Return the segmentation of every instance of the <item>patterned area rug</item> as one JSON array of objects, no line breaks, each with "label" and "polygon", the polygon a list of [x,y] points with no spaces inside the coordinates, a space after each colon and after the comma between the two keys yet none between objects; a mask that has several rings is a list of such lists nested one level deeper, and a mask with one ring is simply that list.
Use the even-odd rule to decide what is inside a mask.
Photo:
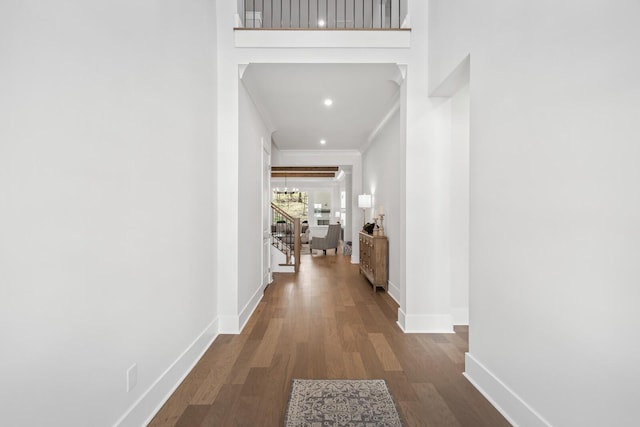
[{"label": "patterned area rug", "polygon": [[285,427],[295,427],[299,426],[312,427],[340,426],[359,427],[379,427],[383,426],[402,427],[401,422],[394,403],[384,380],[308,380],[294,379],[285,422]]}]

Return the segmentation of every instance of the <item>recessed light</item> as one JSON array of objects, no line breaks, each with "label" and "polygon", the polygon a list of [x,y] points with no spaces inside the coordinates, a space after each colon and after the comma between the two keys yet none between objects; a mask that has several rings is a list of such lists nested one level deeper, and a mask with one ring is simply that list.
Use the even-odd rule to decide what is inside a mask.
[{"label": "recessed light", "polygon": [[326,145],[326,140],[325,139],[321,139],[320,142],[320,144],[324,145],[325,143]]},{"label": "recessed light", "polygon": [[324,105],[327,106],[331,106],[333,104],[333,100],[329,98],[328,98],[324,100]]},{"label": "recessed light", "polygon": [[319,27],[324,27],[325,25],[325,21],[322,19],[321,18],[318,22]]}]

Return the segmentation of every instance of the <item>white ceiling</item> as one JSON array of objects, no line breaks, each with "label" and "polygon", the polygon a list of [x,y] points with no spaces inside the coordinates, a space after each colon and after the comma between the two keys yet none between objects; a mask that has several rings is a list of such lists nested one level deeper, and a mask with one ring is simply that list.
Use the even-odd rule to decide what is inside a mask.
[{"label": "white ceiling", "polygon": [[[245,70],[242,79],[262,115],[274,131],[273,140],[279,150],[325,150],[361,149],[367,142],[368,138],[395,104],[399,91],[400,72],[395,64],[250,64]],[[333,99],[333,105],[328,107],[322,102],[327,98]],[[321,139],[327,140],[325,145],[320,144]]]}]

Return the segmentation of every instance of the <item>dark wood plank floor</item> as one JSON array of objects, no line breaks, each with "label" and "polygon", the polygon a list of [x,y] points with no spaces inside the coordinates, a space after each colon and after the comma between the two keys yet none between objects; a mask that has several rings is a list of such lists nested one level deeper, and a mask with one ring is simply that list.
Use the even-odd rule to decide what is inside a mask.
[{"label": "dark wood plank floor", "polygon": [[301,270],[298,274],[279,274],[265,292],[264,298],[240,335],[220,335],[201,360],[152,421],[149,426],[282,426],[292,378],[323,379],[385,379],[406,426],[450,426],[497,427],[510,425],[462,375],[464,367],[464,353],[468,348],[468,331],[466,327],[456,327],[456,334],[403,334],[396,323],[398,306],[383,290],[373,293],[370,285],[348,258],[328,251],[328,255],[303,255]]}]

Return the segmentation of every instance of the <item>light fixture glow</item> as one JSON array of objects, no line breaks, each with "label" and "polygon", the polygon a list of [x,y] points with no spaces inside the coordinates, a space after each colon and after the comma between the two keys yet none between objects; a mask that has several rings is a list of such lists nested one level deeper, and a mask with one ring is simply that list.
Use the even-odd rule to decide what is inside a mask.
[{"label": "light fixture glow", "polygon": [[327,106],[331,106],[333,103],[332,99],[328,98],[324,100],[324,105]]},{"label": "light fixture glow", "polygon": [[325,143],[326,145],[326,140],[325,139],[321,139],[320,142],[320,144],[324,145]]},{"label": "light fixture glow", "polygon": [[318,22],[319,27],[324,27],[325,25],[325,21],[322,19],[321,18]]},{"label": "light fixture glow", "polygon": [[373,206],[372,199],[372,195],[370,194],[360,194],[362,195],[358,195],[358,207],[362,209],[363,211],[363,227],[366,223],[366,210],[372,207]]}]

